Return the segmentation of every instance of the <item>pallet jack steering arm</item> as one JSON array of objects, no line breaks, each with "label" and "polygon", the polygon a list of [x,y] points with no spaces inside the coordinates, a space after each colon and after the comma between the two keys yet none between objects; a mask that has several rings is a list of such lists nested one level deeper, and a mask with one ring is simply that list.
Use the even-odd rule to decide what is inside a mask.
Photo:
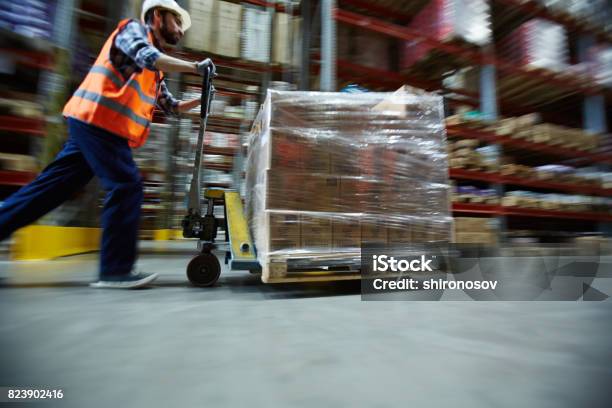
[{"label": "pallet jack steering arm", "polygon": [[216,236],[218,223],[213,214],[214,207],[213,202],[214,198],[207,197],[208,202],[206,212],[202,215],[201,173],[202,167],[202,160],[204,152],[204,137],[208,118],[215,91],[212,81],[215,74],[211,67],[207,67],[203,75],[199,129],[193,171],[188,197],[187,214],[182,221],[183,235],[186,238],[199,238],[200,240],[213,242]]}]

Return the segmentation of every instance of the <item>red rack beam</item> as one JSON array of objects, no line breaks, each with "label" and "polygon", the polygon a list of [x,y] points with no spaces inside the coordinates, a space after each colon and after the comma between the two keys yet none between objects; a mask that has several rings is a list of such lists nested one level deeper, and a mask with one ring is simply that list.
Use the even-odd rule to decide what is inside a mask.
[{"label": "red rack beam", "polygon": [[471,180],[487,182],[492,183],[499,183],[500,178],[499,174],[495,173],[487,173],[462,169],[458,168],[449,168],[449,174],[450,178],[456,179]]},{"label": "red rack beam", "polygon": [[238,149],[237,148],[221,147],[206,145],[204,147],[204,153],[206,154],[217,155],[230,156],[234,156],[236,153]]},{"label": "red rack beam", "polygon": [[27,184],[31,181],[36,177],[35,173],[28,172],[10,171],[0,171],[0,184],[5,186],[9,185],[14,186],[22,186]]},{"label": "red rack beam", "polygon": [[400,11],[390,9],[390,8],[364,0],[339,0],[339,5],[342,6],[347,5],[366,10],[378,16],[395,20],[405,23],[409,22],[414,16],[400,12]]},{"label": "red rack beam", "polygon": [[203,167],[206,169],[211,169],[218,170],[226,172],[231,172],[232,170],[232,166],[228,164],[216,163],[208,162],[204,162]]},{"label": "red rack beam", "polygon": [[338,76],[342,78],[357,80],[377,86],[386,87],[396,89],[406,84],[426,90],[435,90],[441,88],[438,84],[428,81],[416,80],[405,75],[395,72],[369,67],[351,62],[346,60],[337,60],[337,66]]},{"label": "red rack beam", "polygon": [[612,221],[612,215],[603,213],[591,212],[580,212],[560,211],[556,211],[533,209],[514,207],[501,207],[500,211],[501,215],[512,216],[547,218],[556,218],[567,219],[584,220],[599,221],[603,222],[608,221]]},{"label": "red rack beam", "polygon": [[569,192],[581,194],[601,196],[612,196],[612,189],[606,189],[593,186],[565,183],[551,182],[539,180],[526,179],[509,176],[503,176],[498,173],[488,173],[454,168],[449,169],[449,176],[454,179],[472,180],[507,185],[516,185],[544,189]]},{"label": "red rack beam", "polygon": [[4,131],[18,133],[24,133],[39,136],[45,136],[44,126],[45,122],[42,120],[27,118],[12,116],[0,116],[0,131]]},{"label": "red rack beam", "polygon": [[465,59],[475,64],[481,64],[483,61],[483,56],[480,52],[453,44],[442,42],[432,38],[428,37],[421,32],[374,18],[361,15],[357,13],[339,9],[335,9],[335,19],[341,22],[384,34],[389,36],[408,41],[418,40],[430,45],[435,48],[460,57]]},{"label": "red rack beam", "polygon": [[548,210],[531,209],[515,207],[509,207],[490,205],[462,203],[452,203],[452,209],[454,213],[463,213],[489,215],[500,215],[522,217],[547,218],[553,218],[598,221],[612,221],[612,215],[603,213],[589,212],[552,211]]},{"label": "red rack beam", "polygon": [[[274,7],[276,11],[281,12],[286,12],[286,8],[284,4],[268,2],[263,0],[243,0],[243,2],[264,7]],[[299,12],[299,7],[295,7],[293,10],[294,15],[295,13],[296,15],[298,10]]]},{"label": "red rack beam", "polygon": [[499,214],[500,207],[495,205],[478,204],[458,203],[453,203],[452,208],[453,212],[462,213],[468,213],[488,215],[495,215]]}]

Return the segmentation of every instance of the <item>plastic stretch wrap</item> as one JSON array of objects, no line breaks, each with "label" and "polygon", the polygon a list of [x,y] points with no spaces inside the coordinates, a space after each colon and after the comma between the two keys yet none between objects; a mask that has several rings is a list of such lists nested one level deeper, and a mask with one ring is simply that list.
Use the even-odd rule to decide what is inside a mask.
[{"label": "plastic stretch wrap", "polygon": [[568,68],[567,36],[566,29],[561,25],[542,19],[535,18],[524,23],[517,28],[500,42],[498,49],[500,56],[506,60],[515,62],[521,66],[536,68],[542,68],[560,72]]},{"label": "plastic stretch wrap", "polygon": [[365,93],[361,94],[269,91],[251,131],[247,169],[247,214],[261,263],[292,258],[348,260],[359,262],[361,242],[406,243],[450,240],[451,226],[446,144],[441,97],[429,94],[414,95],[399,91],[395,93]]}]

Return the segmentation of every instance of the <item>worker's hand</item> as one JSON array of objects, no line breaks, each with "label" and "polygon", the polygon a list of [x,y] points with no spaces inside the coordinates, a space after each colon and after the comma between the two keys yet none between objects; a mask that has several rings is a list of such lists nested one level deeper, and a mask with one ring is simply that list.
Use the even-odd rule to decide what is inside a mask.
[{"label": "worker's hand", "polygon": [[216,76],[216,67],[215,65],[210,58],[206,58],[206,59],[199,62],[196,65],[197,70],[200,75],[203,75],[210,66],[210,72],[212,77]]}]

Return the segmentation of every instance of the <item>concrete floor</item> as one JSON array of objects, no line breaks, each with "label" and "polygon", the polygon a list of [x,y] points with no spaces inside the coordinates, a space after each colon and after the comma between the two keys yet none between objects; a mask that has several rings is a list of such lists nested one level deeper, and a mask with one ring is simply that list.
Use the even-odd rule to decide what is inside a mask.
[{"label": "concrete floor", "polygon": [[267,286],[248,273],[224,271],[217,288],[190,288],[183,273],[188,257],[178,246],[170,253],[147,252],[139,262],[142,269],[162,274],[155,288],[136,291],[102,291],[88,288],[87,283],[95,277],[98,259],[94,253],[47,262],[25,263],[0,262],[0,276],[5,278],[0,291],[0,385],[63,389],[65,397],[61,402],[26,404],[20,406],[97,407],[407,407],[606,407],[611,407],[608,389],[612,383],[612,302],[361,302],[357,283]]}]

